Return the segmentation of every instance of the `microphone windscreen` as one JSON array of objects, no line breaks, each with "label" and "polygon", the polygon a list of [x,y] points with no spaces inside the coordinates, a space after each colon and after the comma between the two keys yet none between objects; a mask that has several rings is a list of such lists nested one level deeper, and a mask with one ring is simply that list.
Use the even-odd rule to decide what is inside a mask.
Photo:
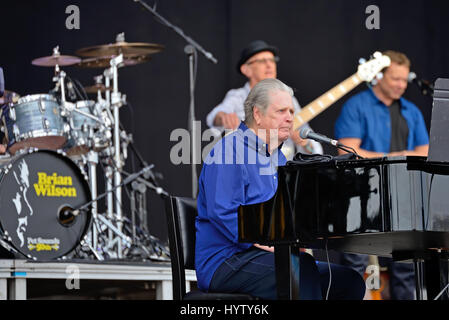
[{"label": "microphone windscreen", "polygon": [[300,131],[300,137],[303,139],[307,139],[309,134],[312,130],[309,128],[302,128]]},{"label": "microphone windscreen", "polygon": [[416,73],[412,72],[410,72],[408,76],[408,79],[407,79],[410,84],[413,80],[415,80],[417,76]]}]

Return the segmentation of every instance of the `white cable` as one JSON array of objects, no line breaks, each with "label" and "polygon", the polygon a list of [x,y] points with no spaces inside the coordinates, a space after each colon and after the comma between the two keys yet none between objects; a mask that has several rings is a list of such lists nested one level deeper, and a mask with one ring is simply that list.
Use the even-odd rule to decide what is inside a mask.
[{"label": "white cable", "polygon": [[449,286],[449,282],[441,291],[434,299],[434,300],[438,300],[439,298]]},{"label": "white cable", "polygon": [[327,291],[326,296],[326,300],[328,300],[330,290],[332,281],[332,274],[331,270],[329,257],[328,252],[327,244],[327,240],[326,238],[325,247],[327,260],[329,272],[329,282]]}]

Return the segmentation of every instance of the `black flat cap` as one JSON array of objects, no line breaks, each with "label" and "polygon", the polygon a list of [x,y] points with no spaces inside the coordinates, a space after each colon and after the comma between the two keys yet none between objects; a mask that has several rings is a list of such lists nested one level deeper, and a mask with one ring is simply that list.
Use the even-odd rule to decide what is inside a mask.
[{"label": "black flat cap", "polygon": [[237,64],[237,70],[241,75],[240,67],[250,58],[254,55],[260,52],[264,51],[268,51],[272,52],[275,56],[278,56],[278,49],[275,47],[267,44],[265,41],[261,40],[255,40],[250,43],[247,47],[243,49],[241,53],[240,58]]}]

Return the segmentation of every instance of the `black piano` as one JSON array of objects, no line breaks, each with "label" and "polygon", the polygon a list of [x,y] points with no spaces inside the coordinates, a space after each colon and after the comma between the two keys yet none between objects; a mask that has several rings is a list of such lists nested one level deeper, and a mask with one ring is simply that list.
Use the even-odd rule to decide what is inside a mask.
[{"label": "black piano", "polygon": [[279,299],[298,298],[299,293],[292,285],[293,278],[290,273],[291,253],[300,247],[316,249],[332,249],[344,252],[371,254],[414,262],[418,299],[428,298],[432,299],[442,290],[440,278],[444,273],[441,267],[448,260],[449,242],[449,162],[430,162],[422,157],[395,157],[357,160],[343,160],[329,159],[329,161],[290,163],[278,169],[278,189],[274,197],[265,202],[251,205],[240,206],[238,212],[239,242],[253,242],[275,246],[276,266]]}]

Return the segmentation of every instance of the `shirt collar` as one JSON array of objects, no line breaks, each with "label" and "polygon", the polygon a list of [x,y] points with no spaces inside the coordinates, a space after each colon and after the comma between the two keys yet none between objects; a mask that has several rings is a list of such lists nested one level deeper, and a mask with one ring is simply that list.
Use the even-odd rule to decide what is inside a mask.
[{"label": "shirt collar", "polygon": [[[265,142],[256,135],[253,131],[248,128],[246,124],[242,121],[239,126],[238,130],[238,134],[246,141],[244,143],[250,148],[254,150],[257,150],[258,153],[264,156],[270,157],[268,146]],[[278,152],[282,147],[283,143],[282,143],[272,152]],[[245,137],[248,139],[244,139],[245,138]]]},{"label": "shirt collar", "polygon": [[[387,107],[375,94],[372,88],[373,87],[369,87],[369,91],[373,99],[374,99],[383,106],[387,108]],[[405,107],[404,100],[404,98],[402,97],[398,99],[400,100],[395,100],[398,101],[401,109]]]},{"label": "shirt collar", "polygon": [[245,83],[244,87],[243,87],[247,94],[249,94],[249,93],[251,90],[249,81]]}]

